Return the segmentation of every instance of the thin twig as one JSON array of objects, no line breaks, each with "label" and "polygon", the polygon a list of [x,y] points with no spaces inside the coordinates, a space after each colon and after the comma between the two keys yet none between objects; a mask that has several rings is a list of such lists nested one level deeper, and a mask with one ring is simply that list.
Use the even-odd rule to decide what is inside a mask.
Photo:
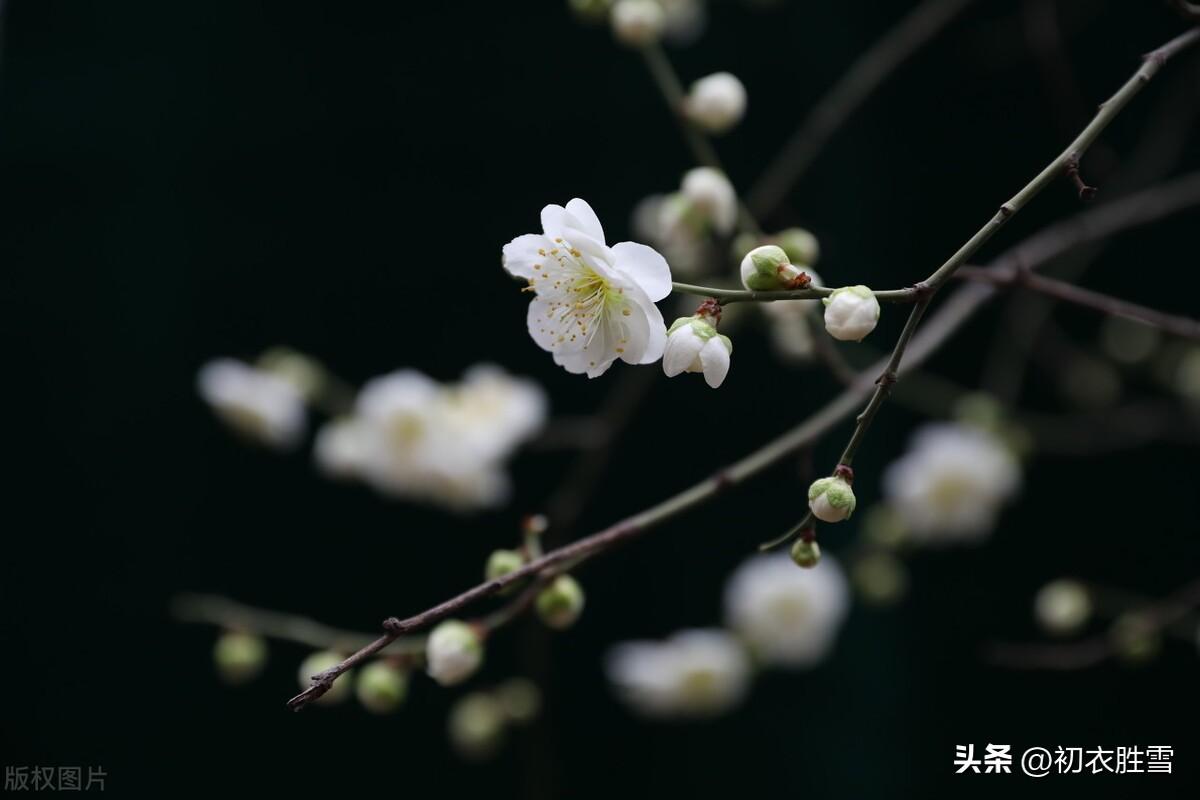
[{"label": "thin twig", "polygon": [[748,205],[755,213],[765,214],[777,205],[813,162],[819,152],[831,136],[886,77],[935,35],[968,4],[969,0],[925,0],[901,20],[858,59],[815,105],[780,153],[763,172],[759,180],[747,195]]},{"label": "thin twig", "polygon": [[[742,289],[727,289],[702,286],[678,282],[672,282],[673,291],[712,298],[724,305],[740,302],[772,302],[788,300],[818,299],[829,296],[835,291],[836,287],[810,287],[805,289],[769,291],[758,291]],[[906,303],[915,301],[920,293],[917,288],[908,288],[873,291],[875,298],[882,302]]]},{"label": "thin twig", "polygon": [[1105,314],[1135,321],[1184,338],[1200,341],[1200,321],[1186,317],[1167,313],[1075,285],[1067,282],[1017,269],[1000,272],[972,267],[965,267],[959,271],[959,277],[970,280],[983,281],[999,286],[1017,286],[1041,293],[1062,301],[1093,309]]}]

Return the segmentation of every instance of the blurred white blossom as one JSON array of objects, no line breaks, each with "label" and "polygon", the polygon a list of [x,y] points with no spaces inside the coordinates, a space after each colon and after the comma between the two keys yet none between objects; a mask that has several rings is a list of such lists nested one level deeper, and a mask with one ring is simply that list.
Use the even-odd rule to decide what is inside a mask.
[{"label": "blurred white blossom", "polygon": [[918,430],[907,453],[888,467],[883,474],[883,491],[888,504],[903,522],[911,540],[924,543],[978,540],[990,533],[1002,505],[1014,495],[1020,485],[1020,468],[1016,459],[997,438],[977,428],[957,423],[935,423]]},{"label": "blurred white blossom", "polygon": [[634,208],[632,226],[635,236],[653,244],[665,256],[673,273],[688,276],[696,276],[703,272],[708,251],[708,244],[705,228],[701,221],[688,213],[689,204],[683,196],[677,193],[672,195],[656,194],[645,197]]},{"label": "blurred white blossom", "polygon": [[703,0],[658,0],[664,9],[663,36],[674,44],[683,45],[694,43],[702,34],[707,24],[707,11]]},{"label": "blurred white blossom", "polygon": [[680,193],[688,202],[690,208],[719,234],[726,235],[732,232],[736,224],[739,210],[736,191],[724,173],[711,167],[697,167],[687,171],[682,179]]},{"label": "blurred white blossom", "polygon": [[622,43],[632,47],[642,47],[658,40],[662,34],[666,23],[666,17],[663,6],[656,0],[617,0],[611,11],[611,23],[615,37]]},{"label": "blurred white blossom", "polygon": [[721,133],[730,129],[740,121],[745,112],[747,101],[746,91],[741,81],[730,72],[719,72],[700,79],[693,83],[684,103],[684,109],[689,119],[699,126],[713,133]]},{"label": "blurred white blossom", "polygon": [[303,394],[299,387],[277,375],[234,359],[220,358],[205,364],[198,373],[197,388],[202,397],[226,423],[243,435],[270,447],[285,449],[295,447],[304,435],[307,423]]},{"label": "blurred white blossom", "polygon": [[[805,317],[817,310],[818,300],[781,300],[759,304],[768,322],[768,329],[771,343],[777,354],[784,360],[799,363],[811,361],[815,355],[815,345],[813,339],[812,328]],[[810,269],[805,268],[813,286],[824,286],[822,278]]]},{"label": "blurred white blossom", "polygon": [[665,324],[655,303],[671,292],[671,271],[665,259],[649,246],[626,241],[607,247],[601,224],[589,204],[576,197],[563,206],[547,205],[540,214],[544,233],[519,236],[503,248],[503,267],[514,276],[526,279],[535,293],[526,320],[531,336],[541,348],[552,353],[556,363],[573,373],[584,373],[593,378],[605,373],[617,358],[632,364],[651,363],[661,358],[666,336]]},{"label": "blurred white blossom", "polygon": [[746,560],[729,578],[725,591],[725,613],[727,625],[744,639],[756,656],[767,664],[789,667],[804,667],[820,661],[830,650],[849,609],[849,594],[847,580],[835,559],[825,554],[813,568],[800,570],[788,554],[756,555]]},{"label": "blurred white blossom", "polygon": [[751,675],[751,666],[748,656],[735,638],[720,630],[683,630],[662,641],[636,641],[619,644],[609,652],[606,664],[608,676],[620,697],[636,711],[647,716],[660,717],[691,717],[717,715],[735,706],[745,694]]},{"label": "blurred white blossom", "polygon": [[357,477],[385,494],[439,504],[458,511],[496,506],[506,498],[509,484],[503,465],[515,449],[538,431],[545,421],[547,402],[543,391],[531,381],[515,378],[494,365],[478,365],[468,370],[459,384],[443,385],[415,370],[402,370],[370,380],[359,393],[353,415],[328,423],[318,434],[314,452],[320,468],[333,477]]}]

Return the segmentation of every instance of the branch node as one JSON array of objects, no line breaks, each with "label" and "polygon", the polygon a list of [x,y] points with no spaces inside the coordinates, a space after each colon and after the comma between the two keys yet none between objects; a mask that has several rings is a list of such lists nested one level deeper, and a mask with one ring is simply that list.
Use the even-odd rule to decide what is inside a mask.
[{"label": "branch node", "polygon": [[1093,199],[1097,191],[1096,187],[1088,185],[1081,177],[1079,159],[1077,155],[1072,155],[1066,161],[1064,165],[1064,171],[1067,176],[1072,182],[1077,190],[1079,199],[1084,202],[1089,201]]}]

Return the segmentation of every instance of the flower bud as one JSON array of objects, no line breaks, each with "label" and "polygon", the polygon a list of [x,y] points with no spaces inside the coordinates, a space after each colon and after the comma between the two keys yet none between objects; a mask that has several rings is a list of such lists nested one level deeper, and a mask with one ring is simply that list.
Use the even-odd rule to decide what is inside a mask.
[{"label": "flower bud", "polygon": [[748,289],[755,291],[767,291],[805,288],[809,283],[809,277],[801,270],[790,263],[787,253],[778,245],[763,245],[752,250],[746,254],[741,263],[740,271],[743,285]]},{"label": "flower bud", "polygon": [[803,568],[810,568],[814,567],[819,563],[821,555],[820,547],[815,540],[807,539],[803,537],[796,540],[791,549],[791,558],[797,565]]},{"label": "flower bud", "polygon": [[525,560],[521,553],[515,550],[499,549],[490,553],[485,569],[485,580],[493,580],[516,571],[524,565]]},{"label": "flower bud", "polygon": [[872,291],[867,286],[858,285],[839,288],[823,299],[825,310],[824,320],[827,332],[836,339],[844,341],[860,341],[874,329],[880,316],[880,306]]},{"label": "flower bud", "polygon": [[665,21],[663,9],[656,0],[618,0],[611,11],[611,23],[615,36],[621,43],[633,47],[641,47],[656,42],[661,36]]},{"label": "flower bud", "polygon": [[1067,635],[1077,632],[1087,621],[1091,614],[1092,607],[1090,597],[1086,588],[1076,581],[1068,579],[1060,579],[1048,583],[1039,590],[1035,598],[1034,605],[1035,617],[1040,626],[1048,632],[1055,635]]},{"label": "flower bud", "polygon": [[[333,651],[318,651],[310,655],[301,663],[298,674],[299,682],[302,688],[308,688],[311,684],[311,680],[313,676],[337,665],[343,660],[343,656]],[[317,699],[318,703],[329,705],[336,704],[346,699],[351,688],[353,671],[348,671],[338,676],[328,690]]]},{"label": "flower bud", "polygon": [[612,0],[568,0],[568,6],[577,19],[587,23],[601,23],[607,20],[612,4]]},{"label": "flower bud", "polygon": [[827,522],[838,522],[850,517],[854,510],[856,502],[854,493],[849,483],[841,477],[833,476],[816,480],[811,485],[808,492],[809,508],[818,519]]},{"label": "flower bud", "polygon": [[513,678],[500,685],[495,691],[494,696],[509,721],[519,724],[528,723],[538,716],[541,706],[541,691],[533,681],[525,678]]},{"label": "flower bud", "polygon": [[505,730],[505,718],[503,708],[491,695],[481,692],[474,692],[463,697],[452,709],[448,718],[448,731],[451,744],[461,756],[474,760],[483,760],[495,754],[503,741]]},{"label": "flower bud", "polygon": [[735,189],[722,171],[709,167],[698,167],[690,170],[683,176],[680,192],[690,205],[693,213],[703,218],[718,234],[725,235],[730,234],[736,225],[738,212],[738,202]]},{"label": "flower bud", "polygon": [[427,673],[443,686],[455,685],[468,679],[481,665],[484,653],[480,634],[470,625],[458,620],[448,620],[438,625],[431,633],[426,646]]},{"label": "flower bud", "polygon": [[226,632],[219,637],[214,647],[214,660],[220,676],[225,682],[235,685],[247,683],[259,675],[265,666],[267,655],[267,647],[265,641],[257,635],[239,632]]},{"label": "flower bud", "polygon": [[578,619],[583,610],[585,599],[583,590],[575,579],[567,575],[560,575],[538,594],[536,601],[536,609],[539,616],[545,624],[554,629],[561,630],[568,628]]},{"label": "flower bud", "polygon": [[742,118],[745,112],[747,101],[746,91],[741,81],[729,72],[719,72],[700,79],[693,83],[684,103],[684,111],[688,118],[699,127],[711,133],[723,133],[735,126]]},{"label": "flower bud", "polygon": [[1109,632],[1109,637],[1118,657],[1130,664],[1144,663],[1154,658],[1161,647],[1160,634],[1153,624],[1143,615],[1136,612],[1127,612],[1116,619]]},{"label": "flower bud", "polygon": [[685,372],[702,372],[706,382],[711,388],[718,388],[723,382],[729,370],[732,344],[728,337],[717,333],[709,315],[699,314],[691,317],[678,318],[669,329],[662,362],[664,373],[670,378]]},{"label": "flower bud", "polygon": [[406,696],[408,681],[406,673],[394,665],[385,661],[374,661],[362,669],[356,684],[356,694],[359,700],[367,710],[377,714],[386,714],[395,711],[402,703]]},{"label": "flower bud", "polygon": [[818,241],[814,234],[805,229],[796,227],[787,229],[771,237],[772,241],[784,250],[792,264],[811,266],[817,262],[819,255],[819,246]]}]

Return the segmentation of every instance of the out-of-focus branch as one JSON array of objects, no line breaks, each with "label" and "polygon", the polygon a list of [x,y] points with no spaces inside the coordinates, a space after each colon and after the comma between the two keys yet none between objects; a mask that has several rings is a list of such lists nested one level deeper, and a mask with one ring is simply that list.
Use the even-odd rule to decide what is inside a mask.
[{"label": "out-of-focus branch", "polygon": [[820,99],[747,195],[748,204],[754,213],[765,214],[777,205],[813,162],[825,143],[874,89],[904,61],[931,39],[968,4],[971,0],[924,0],[862,55]]},{"label": "out-of-focus branch", "polygon": [[[1068,671],[1089,668],[1100,664],[1118,654],[1119,642],[1109,634],[1102,634],[1074,642],[1061,644],[1025,644],[997,643],[989,645],[984,652],[984,658],[995,665],[1011,669]],[[1153,633],[1165,630],[1200,607],[1200,579],[1187,584],[1161,602],[1135,612],[1146,632]]]},{"label": "out-of-focus branch", "polygon": [[1042,293],[1062,301],[1094,309],[1102,313],[1135,321],[1184,338],[1200,341],[1200,321],[1187,317],[1170,314],[1048,277],[1034,274],[1022,269],[1012,269],[1000,272],[966,266],[958,273],[961,278],[985,282],[1000,286],[1014,286]]},{"label": "out-of-focus branch", "polygon": [[[972,285],[958,291],[919,334],[915,329],[928,300],[989,237],[1052,180],[1062,175],[1067,159],[1078,159],[1097,136],[1172,54],[1200,39],[1200,27],[1180,36],[1146,56],[1134,76],[1105,104],[1072,144],[1002,207],[1000,211],[919,286],[922,295],[887,362],[863,373],[860,380],[798,426],[712,476],[647,509],[594,534],[549,552],[508,574],[489,580],[414,616],[403,619],[392,617],[383,622],[385,633],[341,663],[313,677],[313,685],[288,703],[295,710],[324,693],[339,674],[377,653],[400,636],[422,630],[521,580],[544,581],[618,546],[748,480],[835,426],[870,394],[871,400],[859,419],[847,450],[850,456],[869,424],[868,412],[882,401],[902,366],[915,367],[936,350],[994,291],[990,286]],[[1052,237],[1043,231],[1041,245],[1049,253],[1070,247],[1071,229]],[[1124,220],[1111,220],[1108,227],[1077,223],[1086,231],[1110,233],[1128,223]],[[1001,258],[999,269],[1020,262],[1032,268],[1033,258],[1008,263]],[[868,382],[881,369],[881,381]],[[907,350],[908,362],[900,364]]]}]

